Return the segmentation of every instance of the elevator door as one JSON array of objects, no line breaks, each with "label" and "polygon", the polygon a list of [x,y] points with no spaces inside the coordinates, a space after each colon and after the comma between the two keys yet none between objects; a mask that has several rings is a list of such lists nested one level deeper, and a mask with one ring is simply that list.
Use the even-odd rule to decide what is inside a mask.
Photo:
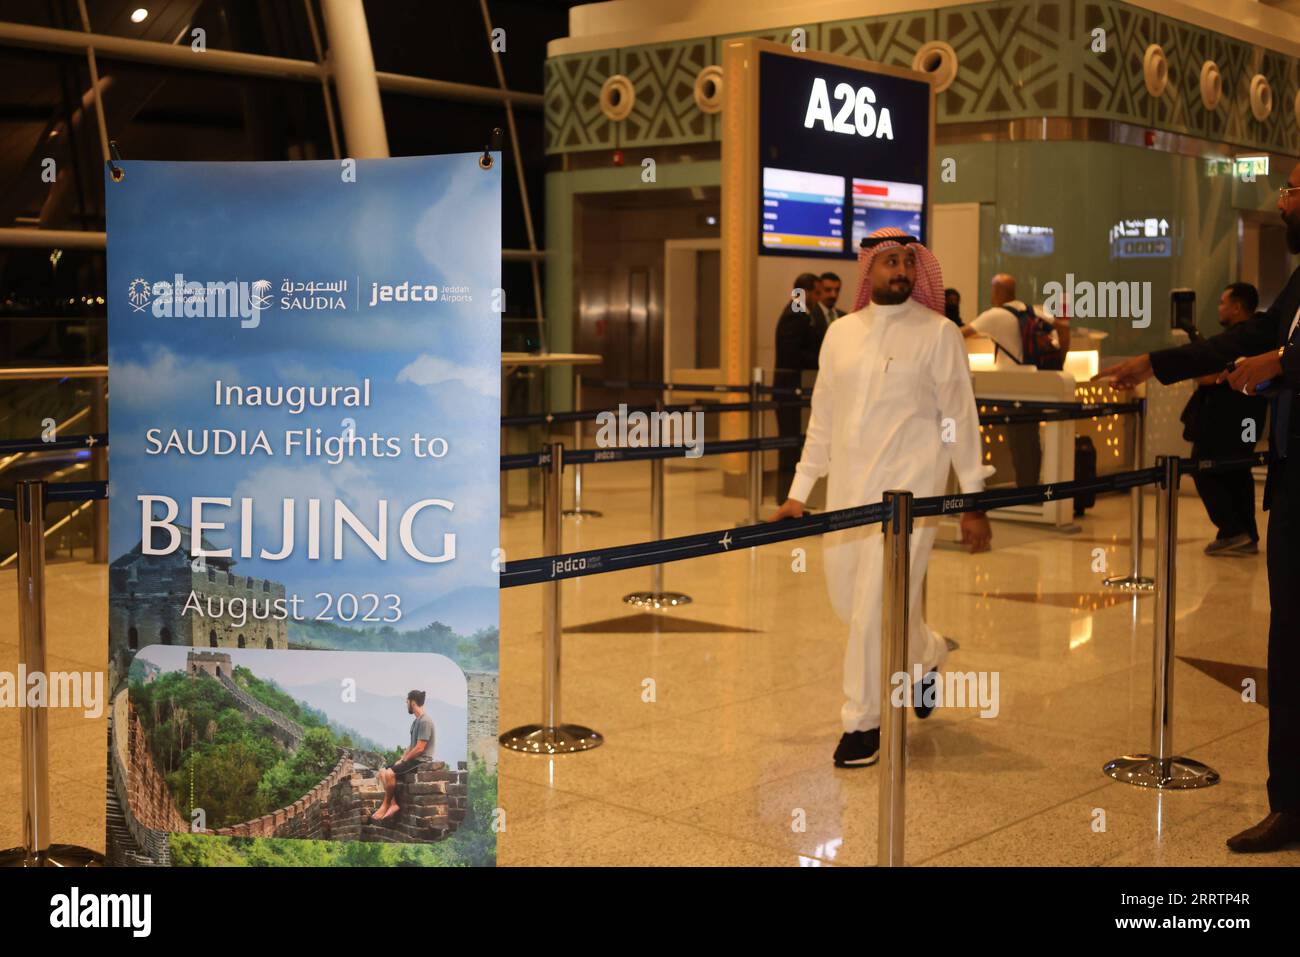
[{"label": "elevator door", "polygon": [[[576,333],[574,343],[576,351],[602,355],[602,366],[589,368],[590,377],[639,381],[663,381],[665,362],[664,296],[665,284],[665,240],[717,238],[718,189],[707,188],[698,190],[674,189],[579,195],[575,205],[576,290]],[[658,397],[658,392],[644,390],[625,396],[629,401],[649,402]],[[617,398],[593,390],[589,396],[595,403]]]}]

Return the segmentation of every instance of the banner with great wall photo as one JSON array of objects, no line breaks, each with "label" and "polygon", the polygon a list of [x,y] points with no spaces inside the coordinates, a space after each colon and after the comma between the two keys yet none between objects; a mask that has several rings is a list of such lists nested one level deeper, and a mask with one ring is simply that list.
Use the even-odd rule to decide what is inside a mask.
[{"label": "banner with great wall photo", "polygon": [[483,168],[477,153],[431,157],[274,163],[118,163],[107,173],[108,221],[110,480],[108,855],[111,863],[134,865],[494,865],[497,745],[501,252],[499,163]]}]

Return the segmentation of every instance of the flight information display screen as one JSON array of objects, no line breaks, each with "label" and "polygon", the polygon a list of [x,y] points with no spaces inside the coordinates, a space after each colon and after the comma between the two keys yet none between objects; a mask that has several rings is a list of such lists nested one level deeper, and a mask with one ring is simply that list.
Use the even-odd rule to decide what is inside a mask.
[{"label": "flight information display screen", "polygon": [[776,248],[838,254],[844,252],[844,177],[767,167],[763,171],[762,245],[767,249]]},{"label": "flight information display screen", "polygon": [[894,226],[925,239],[930,153],[930,82],[763,51],[759,56],[759,142],[761,223],[758,251],[761,255],[855,258],[861,237],[883,226]]},{"label": "flight information display screen", "polygon": [[924,188],[919,184],[860,179],[853,179],[852,184],[852,249],[856,250],[862,238],[883,227],[896,227],[912,235],[921,237],[924,206]]}]

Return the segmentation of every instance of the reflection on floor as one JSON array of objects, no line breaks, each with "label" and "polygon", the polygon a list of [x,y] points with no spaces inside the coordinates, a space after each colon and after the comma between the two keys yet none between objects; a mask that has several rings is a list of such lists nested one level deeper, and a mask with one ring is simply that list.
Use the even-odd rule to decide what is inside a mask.
[{"label": "reflection on floor", "polygon": [[[79,710],[59,708],[49,710],[50,826],[54,843],[71,843],[103,852],[105,829],[105,793],[108,717],[106,704],[103,712],[92,719]],[[64,561],[46,566],[47,671],[103,671],[107,660],[107,566]],[[22,844],[20,761],[21,712],[16,708],[0,708],[0,849]],[[16,572],[12,565],[0,572],[0,671],[16,671],[18,653]]]},{"label": "reflection on floor", "polygon": [[[994,522],[994,552],[979,556],[938,549],[929,565],[928,616],[932,627],[961,644],[948,660],[952,670],[999,672],[998,716],[982,719],[977,708],[939,709],[924,723],[909,717],[906,858],[909,864],[1024,865],[1300,864],[1300,848],[1265,856],[1233,856],[1223,840],[1266,814],[1266,708],[1243,700],[1241,678],[1263,678],[1268,608],[1263,556],[1208,559],[1201,550],[1214,533],[1196,497],[1181,498],[1179,565],[1175,732],[1176,749],[1216,767],[1224,782],[1203,791],[1161,794],[1113,782],[1100,769],[1111,758],[1148,749],[1153,601],[1103,589],[1101,578],[1128,570],[1128,497],[1103,496],[1074,537],[1007,522]],[[564,649],[563,718],[605,733],[607,743],[592,752],[553,758],[501,752],[500,802],[507,814],[498,854],[502,865],[862,865],[876,862],[877,769],[836,770],[830,760],[838,736],[843,628],[831,609],[823,584],[820,543],[814,539],[665,566],[665,587],[692,595],[690,608],[651,616],[621,606],[622,594],[649,586],[649,569],[586,577],[563,583]],[[620,463],[586,468],[583,505],[604,511],[604,518],[564,522],[566,552],[648,539],[645,463]],[[540,719],[540,587],[503,592],[502,729]],[[669,468],[666,511],[668,536],[720,529],[744,518],[744,502],[722,497],[718,473]],[[503,543],[512,557],[540,552],[540,512],[519,512],[503,522]],[[792,571],[796,547],[806,548],[807,572]],[[1094,549],[1104,548],[1107,570],[1095,571]],[[1154,570],[1154,549],[1147,547],[1143,571]]]},{"label": "reflection on floor", "polygon": [[[1297,864],[1300,849],[1264,856],[1232,856],[1223,839],[1265,815],[1266,708],[1243,700],[1242,680],[1255,677],[1262,700],[1268,606],[1263,556],[1210,559],[1200,551],[1213,533],[1196,498],[1181,499],[1175,731],[1176,749],[1218,769],[1224,783],[1198,792],[1159,794],[1119,784],[1100,773],[1107,759],[1148,748],[1153,601],[1106,592],[1099,580],[1127,570],[1127,497],[1102,497],[1076,537],[995,521],[995,551],[979,556],[939,549],[930,562],[929,623],[960,644],[949,660],[951,670],[999,673],[997,717],[982,718],[976,708],[939,708],[925,723],[909,719],[906,855],[909,864],[1008,865]],[[877,769],[835,770],[830,757],[839,734],[840,672],[844,627],[833,615],[823,586],[820,543],[812,539],[666,566],[665,587],[687,592],[695,601],[681,612],[645,613],[621,604],[622,595],[650,585],[648,568],[571,580],[563,584],[564,641],[563,718],[602,731],[608,742],[592,752],[553,758],[501,752],[499,801],[507,816],[499,844],[502,865],[861,865],[875,862]],[[57,710],[51,718],[53,831],[58,840],[103,848],[104,722]],[[50,669],[103,667],[106,590],[104,567],[60,563],[49,567]],[[564,524],[566,551],[647,539],[647,463],[615,463],[586,468],[584,501],[606,517]],[[501,728],[541,718],[540,587],[503,592]],[[718,472],[667,467],[667,534],[721,529],[743,518],[744,504],[722,496]],[[19,843],[18,711],[0,711],[0,848]],[[502,541],[511,557],[540,553],[540,512],[524,510],[502,520]],[[0,570],[0,670],[16,663],[15,573]],[[1094,571],[1097,547],[1104,548],[1108,570]],[[796,572],[795,548],[806,550],[806,572]]]}]

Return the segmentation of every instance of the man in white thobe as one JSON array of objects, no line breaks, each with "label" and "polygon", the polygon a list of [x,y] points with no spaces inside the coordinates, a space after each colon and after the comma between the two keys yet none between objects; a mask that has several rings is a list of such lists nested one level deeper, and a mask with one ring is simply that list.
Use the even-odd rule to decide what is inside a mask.
[{"label": "man in white thobe", "polygon": [[[900,230],[886,227],[865,239],[860,253],[861,277],[855,311],[831,324],[824,339],[804,447],[789,494],[774,519],[800,517],[816,480],[828,475],[827,508],[833,510],[880,502],[886,489],[910,490],[917,498],[944,494],[951,466],[964,493],[981,492],[992,467],[984,464],[975,402],[962,332],[943,314],[943,286],[938,263],[928,249]],[[837,767],[865,767],[878,759],[881,706],[880,661],[883,555],[881,526],[871,525],[826,535],[824,551],[828,589],[836,613],[850,626],[844,662],[843,736],[833,758]],[[926,682],[934,681],[947,656],[947,643],[925,624],[920,594],[936,529],[933,520],[916,520],[911,538],[909,670],[919,665]],[[987,549],[992,535],[984,513],[967,511],[961,518],[962,540],[973,552]],[[931,711],[917,700],[916,713],[923,718]]]}]

